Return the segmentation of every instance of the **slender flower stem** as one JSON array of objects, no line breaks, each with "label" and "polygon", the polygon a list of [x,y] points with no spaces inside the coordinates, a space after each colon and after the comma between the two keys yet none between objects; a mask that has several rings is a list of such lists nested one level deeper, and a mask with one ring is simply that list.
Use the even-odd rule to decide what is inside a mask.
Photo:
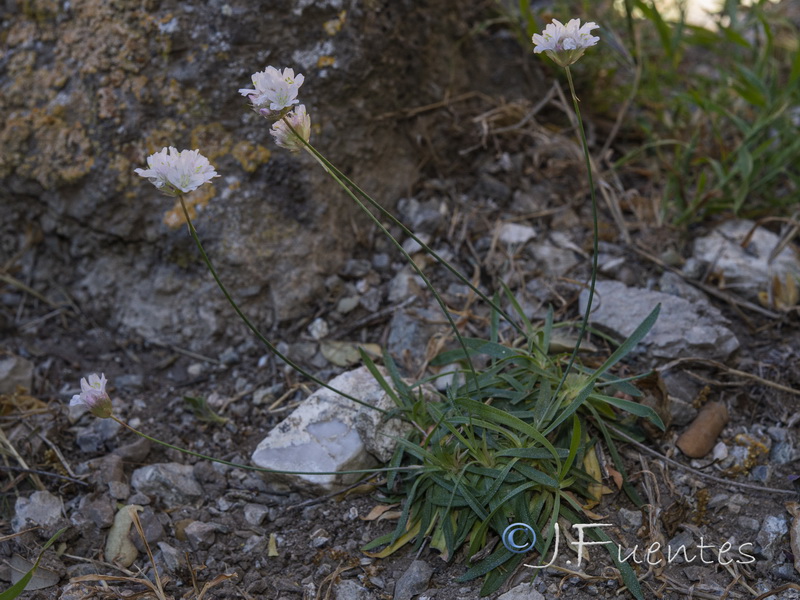
[{"label": "slender flower stem", "polygon": [[589,288],[588,301],[579,332],[578,338],[567,366],[553,395],[556,400],[574,363],[582,341],[585,335],[591,311],[595,289],[598,266],[598,224],[597,205],[590,157],[581,115],[579,104],[569,66],[564,66],[566,73],[574,107],[578,122],[578,128],[586,165],[591,198],[591,202],[593,226],[593,252],[591,276]]},{"label": "slender flower stem", "polygon": [[362,211],[366,213],[376,226],[394,244],[417,274],[421,277],[439,305],[465,355],[469,369],[474,381],[476,393],[479,389],[479,380],[471,360],[469,351],[445,303],[428,278],[421,269],[413,260],[400,243],[342,180],[333,169],[326,169],[327,160],[302,137],[284,116],[284,121],[287,126],[312,152],[329,174],[346,192]]},{"label": "slender flower stem", "polygon": [[309,373],[278,350],[258,329],[243,312],[234,300],[219,277],[206,252],[193,225],[182,195],[179,198],[189,231],[197,247],[206,266],[220,289],[237,314],[258,339],[263,343],[277,356],[292,368],[315,383],[351,401],[384,414],[389,414],[385,410],[369,404],[331,386]]},{"label": "slender flower stem", "polygon": [[279,474],[302,475],[323,475],[358,474],[374,474],[382,472],[410,470],[418,469],[420,467],[393,467],[358,470],[348,470],[328,472],[311,472],[279,470],[258,467],[223,460],[186,449],[163,441],[148,435],[136,429],[112,414],[110,418],[137,435],[152,442],[194,457],[245,470],[267,473]]},{"label": "slender flower stem", "polygon": [[[463,283],[469,287],[476,295],[500,315],[519,333],[525,335],[526,333],[512,318],[506,311],[484,293],[464,275],[438,254],[416,235],[402,222],[345,175],[331,163],[309,143],[302,140],[307,149],[331,176],[335,175],[334,179],[352,196],[352,189],[366,201],[394,224],[400,227],[402,231],[421,246],[423,250]],[[533,343],[536,349],[541,351],[541,349]],[[348,185],[342,185],[342,181]]]}]

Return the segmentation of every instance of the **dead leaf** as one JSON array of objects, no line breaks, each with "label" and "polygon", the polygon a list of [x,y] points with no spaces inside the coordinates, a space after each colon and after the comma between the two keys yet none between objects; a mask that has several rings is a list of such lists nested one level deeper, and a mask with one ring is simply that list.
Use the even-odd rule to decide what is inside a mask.
[{"label": "dead leaf", "polygon": [[363,349],[366,353],[372,357],[379,357],[381,354],[381,348],[376,344],[363,344],[352,342],[325,340],[320,343],[320,349],[323,356],[331,363],[337,366],[344,367],[349,367],[360,363],[361,359],[359,348]]},{"label": "dead leaf", "polygon": [[416,537],[419,532],[421,524],[418,520],[414,526],[393,543],[382,550],[374,553],[370,552],[362,552],[367,556],[371,558],[384,558],[390,555]]},{"label": "dead leaf", "polygon": [[384,505],[377,505],[372,508],[368,515],[364,517],[358,517],[364,521],[371,521],[378,520],[383,514],[388,512],[393,508],[397,507],[400,504],[394,503],[396,504]]},{"label": "dead leaf", "polygon": [[602,479],[602,474],[596,452],[596,448],[593,448],[585,454],[583,463],[584,471],[596,481],[588,485],[588,492],[593,499],[588,501],[583,507],[585,512],[597,505],[603,495],[613,493],[611,489],[601,483]]},{"label": "dead leaf", "polygon": [[[60,576],[54,572],[39,566],[28,583],[25,587],[25,591],[44,589],[59,584]],[[19,555],[14,554],[11,559],[10,563],[11,571],[11,580],[12,584],[16,584],[34,567],[34,563],[26,559]]]},{"label": "dead leaf", "polygon": [[794,276],[787,273],[784,282],[776,275],[773,276],[769,290],[759,292],[758,297],[759,303],[766,308],[770,308],[784,311],[788,311],[796,307],[800,302],[800,291]]},{"label": "dead leaf", "polygon": [[270,533],[268,544],[268,557],[275,557],[279,556],[277,545],[277,537],[275,533]]},{"label": "dead leaf", "polygon": [[622,474],[611,466],[607,465],[606,468],[609,474],[613,478],[614,482],[618,489],[622,489],[624,481]]}]

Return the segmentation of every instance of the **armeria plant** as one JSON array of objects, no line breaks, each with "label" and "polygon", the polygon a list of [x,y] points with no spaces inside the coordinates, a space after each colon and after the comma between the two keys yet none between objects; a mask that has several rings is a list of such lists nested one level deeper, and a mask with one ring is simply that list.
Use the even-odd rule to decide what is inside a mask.
[{"label": "armeria plant", "polygon": [[[389,379],[364,352],[363,362],[398,406],[385,417],[399,417],[414,424],[407,438],[398,440],[397,450],[386,468],[386,495],[404,504],[395,530],[367,545],[365,552],[381,547],[373,556],[387,556],[409,542],[419,549],[426,540],[449,561],[463,547],[472,563],[462,580],[485,576],[482,593],[487,594],[499,588],[526,558],[528,567],[545,556],[555,536],[559,519],[580,523],[602,492],[596,447],[604,442],[619,473],[626,473],[614,443],[616,430],[625,429],[633,436],[630,416],[647,418],[664,428],[655,411],[623,396],[640,396],[630,379],[619,379],[609,372],[647,333],[657,318],[658,306],[597,370],[582,366],[576,357],[587,329],[597,273],[597,210],[588,145],[569,67],[600,39],[590,33],[599,26],[574,19],[564,25],[556,20],[533,38],[535,53],[544,53],[566,70],[586,165],[591,200],[594,248],[587,306],[572,353],[562,355],[549,352],[554,323],[552,309],[542,325],[530,322],[507,287],[489,297],[310,145],[310,117],[297,97],[305,78],[291,69],[268,68],[252,75],[252,87],[239,90],[255,111],[273,123],[270,131],[277,145],[293,152],[307,151],[393,244],[427,285],[449,324],[457,346],[437,356],[432,365],[460,364],[460,374],[445,392],[433,397],[421,393],[430,379],[410,383],[402,378],[390,355],[383,356]],[[244,314],[226,288],[205,251],[187,210],[184,196],[218,175],[199,150],[164,149],[148,158],[148,169],[135,170],[162,191],[179,199],[191,235],[206,266],[233,309],[260,341],[291,367],[318,384],[362,405],[361,400],[330,387],[282,354]],[[463,336],[442,297],[373,210],[414,239],[429,255],[486,302],[491,312],[491,327],[484,339]],[[133,429],[114,415],[104,376],[93,375],[81,381],[82,391],[71,403],[86,405],[95,416],[114,419]],[[625,584],[637,599],[643,596],[634,573],[628,563],[620,563],[612,552]],[[502,536],[510,525],[526,523],[537,536],[526,545],[515,536]],[[194,456],[244,468],[269,471],[219,460],[167,444],[134,429],[139,435]],[[636,503],[642,503],[626,479],[624,489]],[[603,531],[596,530],[597,539],[608,540]],[[510,331],[515,342],[502,342]]]}]

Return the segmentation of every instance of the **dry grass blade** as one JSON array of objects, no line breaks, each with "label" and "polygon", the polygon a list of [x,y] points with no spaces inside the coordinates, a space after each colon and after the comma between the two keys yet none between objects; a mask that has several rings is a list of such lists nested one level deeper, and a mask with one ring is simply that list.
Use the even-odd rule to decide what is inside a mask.
[{"label": "dry grass blade", "polygon": [[645,452],[655,457],[676,467],[689,472],[699,477],[727,486],[731,486],[756,491],[770,493],[792,495],[796,495],[797,491],[791,490],[765,487],[761,485],[754,485],[721,478],[708,474],[687,465],[685,465],[662,454],[635,440],[623,432],[607,424],[608,429],[641,451]]},{"label": "dry grass blade", "polygon": [[46,489],[42,482],[37,475],[35,470],[31,468],[9,440],[2,429],[0,429],[0,445],[6,449],[16,460],[21,467],[28,473],[31,480],[35,486],[39,491],[43,491]]},{"label": "dry grass blade", "polygon": [[[146,578],[123,576],[117,576],[93,574],[76,577],[71,579],[72,583],[93,582],[123,582],[139,584],[146,587],[160,600],[172,600],[168,597],[160,595],[155,585]],[[143,594],[139,593],[128,596],[124,598],[132,598]]]},{"label": "dry grass blade", "polygon": [[793,583],[787,583],[771,590],[767,592],[761,594],[752,600],[766,600],[769,598],[776,597],[777,594],[785,591],[791,589],[800,591],[800,585]]},{"label": "dry grass blade", "polygon": [[659,368],[659,372],[667,371],[681,364],[694,363],[712,366],[728,374],[733,375],[754,381],[760,384],[794,395],[800,396],[800,390],[785,386],[763,378],[757,375],[731,368],[714,360],[696,357],[687,357],[674,360]]},{"label": "dry grass blade", "polygon": [[19,289],[36,298],[55,309],[60,308],[60,306],[32,288],[11,276],[5,273],[0,273],[0,280]]},{"label": "dry grass blade", "polygon": [[153,569],[154,577],[158,590],[159,598],[166,598],[158,571],[157,566],[148,543],[140,520],[138,516],[138,510],[133,507],[128,507],[128,511],[139,535],[145,547],[149,559]]},{"label": "dry grass blade", "polygon": [[744,249],[748,245],[752,236],[757,229],[767,223],[772,222],[780,222],[789,225],[788,229],[784,232],[775,247],[770,253],[768,260],[769,264],[782,252],[794,237],[800,233],[800,222],[796,219],[800,218],[800,213],[796,213],[792,218],[776,217],[768,217],[760,219],[754,223],[753,227],[748,232],[740,244]]},{"label": "dry grass blade", "polygon": [[206,582],[200,592],[197,596],[197,600],[202,600],[207,592],[213,588],[225,582],[226,581],[237,577],[237,573],[224,573],[216,576],[210,581]]},{"label": "dry grass blade", "polygon": [[685,274],[680,270],[667,264],[644,249],[634,245],[630,247],[640,256],[652,262],[662,268],[678,275],[688,283],[694,286],[710,295],[725,301],[731,304],[763,315],[773,319],[777,319],[782,318],[780,314],[769,310],[725,292],[715,287],[687,278]]}]

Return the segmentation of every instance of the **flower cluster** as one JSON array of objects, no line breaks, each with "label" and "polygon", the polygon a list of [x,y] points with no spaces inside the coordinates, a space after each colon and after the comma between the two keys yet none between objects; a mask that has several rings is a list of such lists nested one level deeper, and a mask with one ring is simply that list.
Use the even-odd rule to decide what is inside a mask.
[{"label": "flower cluster", "polygon": [[580,19],[571,19],[566,26],[554,18],[552,23],[546,26],[542,34],[534,34],[531,39],[535,45],[534,52],[538,54],[544,52],[555,62],[560,66],[566,67],[576,62],[583,54],[587,48],[595,45],[599,41],[599,37],[591,35],[591,31],[599,27],[593,21],[580,26]]},{"label": "flower cluster", "polygon": [[284,116],[284,118],[274,123],[270,131],[277,145],[286,149],[292,152],[298,152],[305,148],[300,138],[306,141],[310,138],[310,117],[306,112],[305,105],[299,105],[296,109]]},{"label": "flower cluster", "polygon": [[297,96],[299,88],[305,80],[302,74],[295,75],[293,69],[287,68],[281,71],[269,65],[264,71],[255,73],[251,77],[254,89],[244,88],[239,90],[240,94],[249,98],[255,110],[264,116],[273,120],[278,119],[285,115],[289,108],[298,103]]},{"label": "flower cluster", "polygon": [[104,374],[92,374],[87,378],[81,378],[81,393],[73,396],[70,402],[70,406],[82,405],[86,406],[93,415],[102,418],[109,418],[112,414],[112,403],[110,398],[105,389],[107,382]]},{"label": "flower cluster", "polygon": [[275,122],[270,131],[277,145],[293,152],[298,152],[305,147],[302,140],[306,142],[310,139],[310,117],[302,104],[290,110],[292,106],[299,103],[297,96],[299,88],[305,80],[302,74],[295,75],[293,68],[286,68],[281,71],[269,65],[264,71],[253,74],[251,78],[255,89],[240,89],[239,93],[249,98],[255,110],[263,116]]},{"label": "flower cluster", "polygon": [[163,148],[163,149],[147,158],[148,169],[135,169],[136,173],[143,177],[148,178],[150,182],[166,195],[176,196],[193,191],[202,185],[218,175],[206,157],[200,154],[198,150],[183,150],[179,153],[175,147]]}]

